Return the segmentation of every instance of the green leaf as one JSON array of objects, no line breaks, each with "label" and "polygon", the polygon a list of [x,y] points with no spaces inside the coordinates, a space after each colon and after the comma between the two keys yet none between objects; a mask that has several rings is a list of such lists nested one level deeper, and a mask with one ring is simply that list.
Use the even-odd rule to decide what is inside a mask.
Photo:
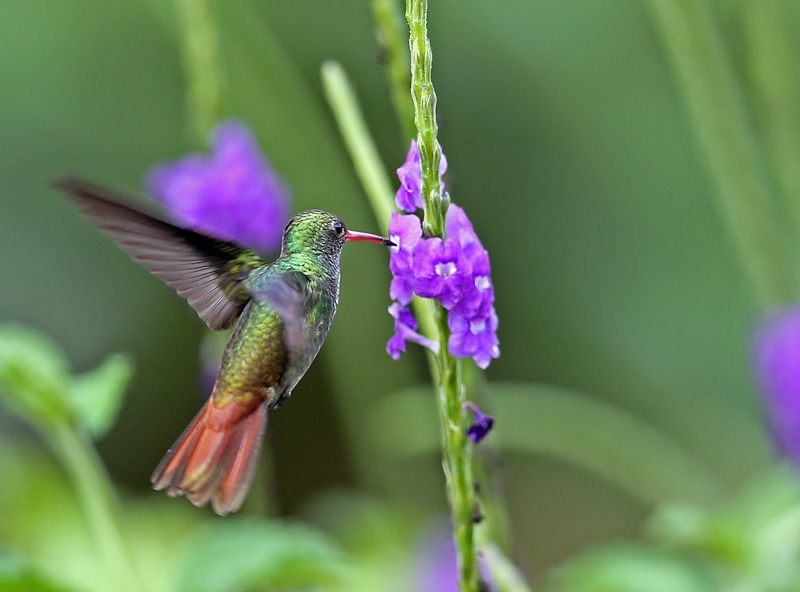
[{"label": "green leaf", "polygon": [[99,367],[75,378],[68,393],[70,403],[78,421],[95,440],[102,437],[112,426],[122,405],[125,392],[134,371],[133,359],[124,354],[114,354],[106,359]]},{"label": "green leaf", "polygon": [[692,561],[661,551],[627,545],[617,545],[586,553],[567,563],[556,571],[552,580],[553,584],[548,589],[555,592],[716,592],[720,589],[714,582],[712,577]]},{"label": "green leaf", "polygon": [[251,520],[242,520],[218,522],[197,536],[187,552],[187,560],[179,588],[183,592],[229,592],[237,590],[289,589],[333,586],[348,576],[349,568],[346,555],[321,533],[305,525]]},{"label": "green leaf", "polygon": [[[496,417],[495,427],[487,442],[498,441],[501,449],[552,455],[587,469],[611,481],[645,503],[654,504],[674,499],[707,502],[720,495],[723,487],[702,462],[665,433],[624,411],[587,395],[566,389],[536,384],[514,383],[493,383],[485,387],[486,410]],[[387,452],[394,454],[428,453],[440,447],[433,395],[429,389],[420,388],[401,391],[382,399],[374,408],[370,420],[378,432],[387,434],[381,440]]]},{"label": "green leaf", "polygon": [[18,325],[10,324],[0,324],[0,398],[16,413],[34,423],[51,423],[69,415],[69,407],[65,397],[65,392],[70,380],[68,363],[62,351],[49,338],[34,330]]},{"label": "green leaf", "polygon": [[55,585],[39,574],[22,559],[0,549],[0,589],[4,592],[67,592],[66,588]]},{"label": "green leaf", "polygon": [[740,582],[754,590],[783,590],[782,586],[795,590],[800,582],[800,483],[794,467],[778,465],[759,473],[731,499],[706,509],[679,503],[665,504],[648,519],[646,531],[650,537],[670,548],[697,555],[714,566],[715,573],[731,582]]}]

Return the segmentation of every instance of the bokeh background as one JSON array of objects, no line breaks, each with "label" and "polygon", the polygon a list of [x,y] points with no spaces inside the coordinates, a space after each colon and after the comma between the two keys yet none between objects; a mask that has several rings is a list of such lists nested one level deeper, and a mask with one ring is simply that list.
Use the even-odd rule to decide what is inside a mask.
[{"label": "bokeh background", "polygon": [[[466,209],[492,258],[502,353],[485,374],[489,383],[534,383],[574,389],[658,428],[707,467],[732,492],[770,464],[774,455],[751,374],[751,337],[759,312],[735,256],[656,29],[644,4],[630,1],[472,1],[432,0],[429,17],[442,145],[449,161],[448,188],[454,201]],[[201,404],[199,348],[207,329],[187,305],[118,250],[47,184],[57,172],[69,171],[137,192],[149,167],[198,148],[187,131],[185,94],[175,14],[171,3],[29,0],[0,2],[0,318],[33,326],[60,342],[77,370],[93,368],[110,352],[129,351],[138,368],[115,428],[97,445],[114,483],[140,508],[169,506],[181,515],[213,520],[211,512],[150,490],[149,473]],[[439,450],[413,444],[419,413],[391,403],[394,392],[429,382],[426,359],[416,348],[396,363],[383,350],[392,330],[386,252],[357,244],[343,254],[340,310],[322,353],[287,405],[270,416],[264,467],[245,512],[263,512],[326,524],[331,491],[346,491],[423,523],[447,517]],[[235,0],[219,11],[225,71],[225,113],[248,120],[276,169],[291,188],[295,211],[317,207],[338,213],[352,229],[385,233],[374,221],[322,94],[319,71],[324,59],[337,59],[348,71],[389,172],[401,164],[408,146],[398,131],[366,1],[308,2]],[[502,484],[515,560],[532,582],[541,581],[552,567],[596,543],[641,537],[643,520],[654,509],[639,496],[584,466],[521,444],[504,445],[505,426],[527,430],[526,417],[485,397],[481,404],[498,419],[485,453],[495,481]],[[0,411],[0,440],[42,468],[52,461],[36,435],[17,419]],[[34,541],[18,521],[1,533],[13,549]],[[736,35],[733,3],[719,3],[723,32]],[[36,492],[6,490],[0,499],[18,504]],[[432,393],[426,411],[435,430],[435,403]],[[408,450],[387,440],[405,432]],[[792,19],[799,4],[787,1]]]}]

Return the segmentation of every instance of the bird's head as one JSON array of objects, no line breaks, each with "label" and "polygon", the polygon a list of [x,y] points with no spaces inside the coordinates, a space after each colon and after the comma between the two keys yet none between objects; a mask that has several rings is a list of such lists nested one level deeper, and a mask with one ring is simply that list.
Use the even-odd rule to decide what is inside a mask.
[{"label": "bird's head", "polygon": [[308,210],[298,214],[291,219],[285,228],[282,241],[282,254],[297,253],[310,253],[328,256],[339,256],[346,241],[365,241],[378,243],[386,245],[392,245],[391,241],[376,235],[348,230],[342,220],[330,213],[320,210]]}]

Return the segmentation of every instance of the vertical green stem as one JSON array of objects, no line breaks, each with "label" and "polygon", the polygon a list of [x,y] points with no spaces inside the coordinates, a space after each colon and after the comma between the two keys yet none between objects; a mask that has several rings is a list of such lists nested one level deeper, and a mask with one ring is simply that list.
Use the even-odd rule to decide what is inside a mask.
[{"label": "vertical green stem", "polygon": [[[446,478],[448,497],[452,510],[459,567],[459,589],[463,592],[479,592],[481,584],[477,563],[473,520],[475,501],[472,471],[472,447],[466,435],[467,417],[462,408],[466,398],[461,362],[448,352],[449,329],[445,309],[436,301],[432,307],[415,298],[415,310],[425,333],[440,342],[440,352],[436,354],[439,404],[443,430],[444,452],[443,465]],[[412,81],[418,147],[420,152],[425,208],[425,230],[430,235],[443,236],[447,201],[441,197],[439,169],[441,154],[436,138],[435,95],[431,79],[431,51],[426,29],[426,1],[411,1],[407,6],[410,34]],[[382,224],[388,224],[393,198],[389,183],[358,107],[355,96],[340,66],[330,61],[323,66],[322,75],[325,93],[373,209]]]},{"label": "vertical green stem", "polygon": [[728,225],[747,276],[762,307],[767,308],[787,302],[795,295],[784,271],[781,245],[775,229],[771,188],[748,115],[744,96],[707,3],[696,0],[647,0],[661,31],[664,43],[687,104],[691,124],[709,167],[724,218]]},{"label": "vertical green stem", "polygon": [[482,588],[477,563],[474,527],[475,496],[472,472],[472,449],[467,437],[467,419],[462,407],[465,400],[465,391],[461,374],[461,361],[451,355],[447,348],[449,332],[445,309],[437,301],[434,305],[439,332],[440,349],[438,359],[440,371],[438,389],[444,444],[444,454],[443,463],[449,500],[454,522],[454,536],[458,560],[460,592],[477,592]]},{"label": "vertical green stem", "polygon": [[425,212],[423,226],[431,236],[444,236],[444,221],[448,204],[441,194],[439,169],[441,157],[441,149],[437,139],[438,131],[436,116],[436,96],[431,78],[432,52],[427,32],[427,0],[407,0],[406,9],[406,17],[409,27],[409,41],[411,61],[411,92],[415,113],[414,119],[417,132],[417,141],[422,173],[422,186],[421,190]]},{"label": "vertical green stem", "polygon": [[377,40],[385,64],[390,85],[391,98],[403,136],[403,146],[407,147],[410,140],[416,136],[416,128],[414,122],[414,106],[409,91],[410,86],[409,63],[406,39],[406,32],[397,0],[372,0],[371,5]]},{"label": "vertical green stem", "polygon": [[118,502],[96,452],[88,441],[75,432],[65,421],[61,421],[43,433],[70,476],[86,516],[98,551],[98,556],[107,567],[117,583],[118,589],[138,592],[149,589],[144,583],[132,560],[129,549],[124,539],[117,508]]},{"label": "vertical green stem", "polygon": [[[447,324],[446,312],[439,302],[434,302],[434,308],[440,346],[438,355],[439,369],[439,382],[438,386],[444,445],[444,466],[449,500],[453,514],[456,547],[459,566],[459,588],[461,592],[478,592],[481,586],[476,557],[473,516],[475,497],[472,474],[472,450],[466,435],[466,415],[462,407],[465,399],[460,360],[449,354],[448,347],[449,328]],[[422,176],[422,193],[425,215],[422,227],[432,236],[443,236],[448,202],[446,196],[441,196],[440,171],[441,150],[437,140],[436,97],[431,77],[432,52],[427,33],[427,0],[407,0],[406,17],[409,25],[411,66],[411,93],[415,110],[415,121]]]},{"label": "vertical green stem", "polygon": [[219,46],[213,13],[212,0],[176,0],[176,7],[181,22],[182,44],[182,57],[187,87],[186,96],[188,115],[187,119],[191,137],[204,147],[210,132],[219,121],[221,109],[222,81],[219,53]]}]

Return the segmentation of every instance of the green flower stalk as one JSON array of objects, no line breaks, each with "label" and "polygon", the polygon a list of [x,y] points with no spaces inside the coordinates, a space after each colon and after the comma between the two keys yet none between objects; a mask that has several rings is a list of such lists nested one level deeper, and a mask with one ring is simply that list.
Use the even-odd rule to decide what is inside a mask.
[{"label": "green flower stalk", "polygon": [[[474,518],[475,496],[472,473],[472,448],[467,439],[467,418],[463,406],[466,400],[461,371],[461,362],[448,351],[449,328],[445,309],[440,302],[433,302],[438,331],[439,350],[437,354],[439,370],[438,392],[444,444],[444,470],[454,523],[459,573],[459,589],[463,592],[478,592],[482,583],[478,570],[474,533]],[[409,41],[411,61],[411,93],[414,104],[421,172],[421,190],[424,212],[423,227],[431,237],[443,237],[449,199],[441,194],[440,162],[441,150],[437,139],[438,129],[436,118],[436,96],[431,77],[432,51],[427,32],[427,0],[408,0],[406,4],[406,17],[409,27]]]},{"label": "green flower stalk", "polygon": [[427,0],[408,0],[406,6],[406,17],[409,27],[409,41],[411,61],[411,94],[414,105],[414,120],[417,131],[417,145],[419,152],[422,175],[422,194],[425,214],[423,224],[426,231],[430,236],[442,237],[444,233],[444,225],[448,202],[447,198],[441,194],[440,164],[441,158],[441,148],[437,140],[438,128],[436,117],[436,96],[431,77],[432,52],[427,32]]},{"label": "green flower stalk", "polygon": [[[488,257],[463,210],[450,202],[440,178],[447,165],[437,140],[436,99],[431,79],[431,49],[426,30],[426,2],[410,2],[406,8],[410,31],[411,65],[411,95],[413,99],[416,136],[404,165],[397,170],[402,187],[392,196],[384,170],[357,105],[355,96],[340,66],[332,61],[322,67],[323,84],[327,98],[376,216],[381,224],[387,224],[394,244],[390,265],[393,277],[390,293],[395,302],[389,310],[395,320],[395,333],[386,349],[396,360],[405,349],[406,340],[422,345],[431,351],[432,369],[437,384],[444,449],[443,462],[455,530],[459,589],[463,592],[478,592],[482,585],[478,567],[475,537],[476,498],[472,470],[472,448],[490,428],[491,420],[478,412],[486,425],[470,427],[468,410],[476,408],[467,402],[461,358],[470,356],[484,369],[499,353],[496,334],[497,323]],[[422,334],[418,333],[416,319],[406,307],[411,303],[420,320]],[[402,215],[393,210],[393,197],[398,207],[411,215]],[[424,211],[424,221],[414,215],[418,208]]]}]

